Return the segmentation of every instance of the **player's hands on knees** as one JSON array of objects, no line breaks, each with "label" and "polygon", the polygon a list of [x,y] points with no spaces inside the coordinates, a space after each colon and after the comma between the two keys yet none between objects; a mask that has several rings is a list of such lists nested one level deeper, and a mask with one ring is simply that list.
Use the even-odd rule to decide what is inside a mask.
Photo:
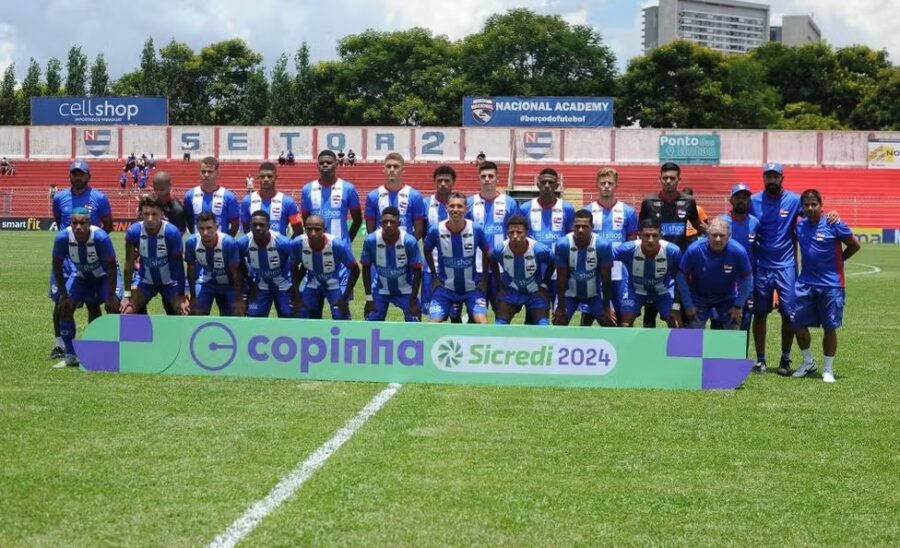
[{"label": "player's hands on knees", "polygon": [[120,302],[119,312],[122,314],[127,314],[134,313],[134,306],[132,302],[130,297],[124,297]]},{"label": "player's hands on knees", "polygon": [[684,321],[686,324],[693,323],[697,318],[697,313],[698,311],[696,307],[691,307],[689,308],[685,308],[683,312],[684,317]]},{"label": "player's hands on knees", "polygon": [[421,315],[421,309],[419,301],[416,296],[411,296],[408,306],[410,315],[418,317],[422,316]]},{"label": "player's hands on knees", "polygon": [[438,276],[434,276],[432,282],[432,291],[434,291],[444,285]]},{"label": "player's hands on knees", "polygon": [[243,317],[247,315],[247,304],[243,299],[237,298],[233,304],[232,311],[233,315],[239,317]]},{"label": "player's hands on knees", "polygon": [[600,320],[601,325],[605,326],[612,327],[616,326],[616,317],[615,312],[613,308],[607,305],[603,307]]},{"label": "player's hands on knees", "polygon": [[366,301],[364,305],[364,316],[367,320],[369,316],[369,315],[373,313],[374,311],[374,302],[372,301]]},{"label": "player's hands on knees", "polygon": [[670,327],[675,328],[680,328],[684,326],[681,312],[676,310],[672,310],[667,321],[668,321]]},{"label": "player's hands on knees", "polygon": [[741,324],[743,317],[743,311],[741,307],[732,307],[730,310],[730,315],[731,321],[739,325]]},{"label": "player's hands on knees", "polygon": [[120,300],[114,295],[112,295],[106,299],[105,303],[106,313],[112,314],[119,313],[121,305]]},{"label": "player's hands on knees", "polygon": [[483,275],[477,286],[486,296],[487,294],[487,277]]},{"label": "player's hands on knees", "polygon": [[563,305],[558,306],[553,315],[553,321],[554,325],[563,326],[567,325],[569,321],[569,318]]},{"label": "player's hands on knees", "polygon": [[174,308],[180,315],[190,315],[190,301],[183,297],[179,297],[176,301]]},{"label": "player's hands on knees", "polygon": [[350,318],[349,310],[348,301],[343,295],[336,303],[335,305],[341,312],[345,317]]}]

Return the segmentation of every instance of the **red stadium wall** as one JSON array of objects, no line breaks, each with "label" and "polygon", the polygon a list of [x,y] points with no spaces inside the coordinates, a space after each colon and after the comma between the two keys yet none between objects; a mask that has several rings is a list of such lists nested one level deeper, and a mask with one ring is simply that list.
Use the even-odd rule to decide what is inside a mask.
[{"label": "red stadium wall", "polygon": [[[815,168],[787,167],[785,179],[786,188],[799,192],[807,188],[817,188],[824,194],[826,207],[839,210],[843,218],[853,227],[900,227],[900,186],[896,182],[896,171],[843,168]],[[13,217],[49,216],[48,186],[55,183],[61,190],[68,187],[67,170],[69,162],[60,161],[19,162],[17,175],[10,177],[0,177],[0,214]],[[728,192],[734,182],[745,181],[753,188],[761,188],[761,169],[754,167],[684,166],[681,187],[690,186],[710,215],[725,211]],[[577,196],[579,189],[585,202],[595,197],[594,177],[600,165],[554,164],[530,165],[519,164],[516,175],[517,184],[530,182],[543,167],[553,167],[562,174],[567,193]],[[115,217],[131,217],[136,198],[131,192],[121,193],[118,184],[122,164],[117,161],[91,161],[92,185],[109,194]],[[625,201],[638,203],[643,195],[658,191],[658,166],[616,165],[620,174],[619,195]],[[361,197],[384,181],[381,165],[376,163],[340,168],[339,175],[357,185]],[[281,190],[297,194],[304,183],[317,177],[314,163],[305,162],[279,168],[278,186]],[[256,162],[226,162],[220,167],[220,183],[243,197],[247,174],[255,175]],[[199,167],[197,162],[171,162],[159,162],[158,169],[170,172],[178,195],[197,183]],[[428,194],[435,163],[409,163],[405,173],[405,181]],[[457,189],[469,194],[478,190],[477,171],[473,164],[451,163],[459,174]],[[500,165],[500,180],[506,182],[508,165]]]}]

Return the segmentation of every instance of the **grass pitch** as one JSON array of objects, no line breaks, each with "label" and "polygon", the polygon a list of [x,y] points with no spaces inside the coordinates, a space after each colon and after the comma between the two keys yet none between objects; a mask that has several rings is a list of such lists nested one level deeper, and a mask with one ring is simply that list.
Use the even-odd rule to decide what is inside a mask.
[{"label": "grass pitch", "polygon": [[[299,490],[242,542],[247,545],[595,545],[900,544],[900,387],[896,288],[900,282],[900,246],[866,246],[847,266],[848,273],[862,273],[876,265],[882,272],[848,277],[848,302],[836,365],[838,383],[826,386],[820,379],[785,379],[772,374],[751,377],[741,391],[712,393],[640,390],[542,389],[407,385]],[[50,369],[50,304],[46,297],[51,234],[0,232],[0,463],[0,546],[206,545],[384,388],[378,384],[100,374]],[[771,318],[769,357],[777,356],[778,318]],[[813,331],[814,353],[821,364],[820,332]],[[354,318],[361,316],[362,298],[354,300]]]}]

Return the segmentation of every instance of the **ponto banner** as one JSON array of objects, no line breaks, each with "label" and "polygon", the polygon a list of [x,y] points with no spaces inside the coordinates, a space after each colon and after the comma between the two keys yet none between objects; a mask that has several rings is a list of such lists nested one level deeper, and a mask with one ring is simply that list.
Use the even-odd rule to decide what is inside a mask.
[{"label": "ponto banner", "polygon": [[31,97],[31,125],[76,125],[87,124],[132,125],[168,125],[168,99],[164,97]]},{"label": "ponto banner", "polygon": [[732,331],[514,326],[452,325],[310,320],[122,315],[106,315],[90,324],[75,345],[83,370],[108,372],[279,378],[305,380],[540,386],[694,389],[735,389],[745,380],[753,364],[745,355],[746,332]]},{"label": "ponto banner", "polygon": [[613,99],[609,97],[464,97],[462,117],[464,126],[485,127],[514,127],[518,126],[537,127],[613,127]]},{"label": "ponto banner", "polygon": [[692,134],[688,135],[660,135],[659,140],[659,163],[674,162],[680,164],[690,164],[719,165],[720,157],[720,136],[712,134],[705,135],[701,134]]},{"label": "ponto banner", "polygon": [[870,139],[868,142],[868,150],[867,163],[869,168],[900,169],[900,140],[894,139]]}]

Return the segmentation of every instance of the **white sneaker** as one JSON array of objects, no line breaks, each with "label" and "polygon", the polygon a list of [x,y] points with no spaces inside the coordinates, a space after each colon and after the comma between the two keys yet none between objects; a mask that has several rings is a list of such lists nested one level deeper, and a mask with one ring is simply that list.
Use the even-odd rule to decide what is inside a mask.
[{"label": "white sneaker", "polygon": [[824,371],[822,377],[823,381],[827,383],[835,383],[836,381],[834,374],[830,371]]},{"label": "white sneaker", "polygon": [[801,378],[811,374],[815,372],[817,367],[814,361],[812,362],[804,363],[791,375],[795,378]]}]

